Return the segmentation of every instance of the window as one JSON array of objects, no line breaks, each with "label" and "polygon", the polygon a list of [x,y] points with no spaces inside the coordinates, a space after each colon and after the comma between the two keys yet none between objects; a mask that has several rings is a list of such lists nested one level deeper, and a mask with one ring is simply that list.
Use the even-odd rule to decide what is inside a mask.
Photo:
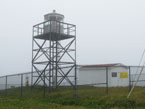
[{"label": "window", "polygon": [[112,77],[117,77],[117,72],[112,72]]}]

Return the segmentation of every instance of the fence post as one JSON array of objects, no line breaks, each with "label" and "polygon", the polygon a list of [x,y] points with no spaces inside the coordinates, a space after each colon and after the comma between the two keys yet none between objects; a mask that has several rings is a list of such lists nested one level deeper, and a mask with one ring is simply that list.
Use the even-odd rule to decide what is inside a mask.
[{"label": "fence post", "polygon": [[33,81],[33,69],[32,67],[31,78],[31,91],[32,93]]},{"label": "fence post", "polygon": [[23,84],[23,74],[21,74],[21,96],[22,96]]},{"label": "fence post", "polygon": [[106,67],[106,93],[108,96],[108,67]]},{"label": "fence post", "polygon": [[77,98],[77,65],[75,63],[75,77],[74,80],[75,78],[74,86],[75,84],[74,89],[74,96],[76,100]]},{"label": "fence post", "polygon": [[129,68],[129,93],[131,89],[131,78],[130,69],[130,65]]},{"label": "fence post", "polygon": [[[45,70],[44,73],[44,88],[43,97],[45,97]],[[50,76],[50,75],[49,74],[49,76]],[[50,89],[49,88],[49,90],[50,90]]]},{"label": "fence post", "polygon": [[6,75],[6,79],[5,90],[5,94],[7,97],[7,77]]}]

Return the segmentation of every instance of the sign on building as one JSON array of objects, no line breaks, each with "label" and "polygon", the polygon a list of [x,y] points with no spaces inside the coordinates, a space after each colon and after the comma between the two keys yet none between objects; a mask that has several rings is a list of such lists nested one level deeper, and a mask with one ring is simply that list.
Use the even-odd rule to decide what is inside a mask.
[{"label": "sign on building", "polygon": [[127,79],[128,77],[128,72],[120,72],[120,79]]}]

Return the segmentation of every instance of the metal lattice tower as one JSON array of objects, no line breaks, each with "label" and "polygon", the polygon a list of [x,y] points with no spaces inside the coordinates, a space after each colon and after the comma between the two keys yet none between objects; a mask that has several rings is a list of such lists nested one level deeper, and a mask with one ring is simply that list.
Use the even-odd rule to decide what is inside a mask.
[{"label": "metal lattice tower", "polygon": [[[68,83],[72,86],[73,86],[75,94],[76,96],[76,26],[72,24],[66,23],[63,22],[64,18],[64,16],[55,12],[55,10],[51,13],[44,15],[44,22],[37,24],[33,26],[32,53],[32,73],[31,84],[33,88],[36,85],[40,84],[46,86],[43,88],[48,88],[49,92],[52,88],[58,88],[63,82],[64,81]],[[33,74],[36,70],[37,74]]]}]

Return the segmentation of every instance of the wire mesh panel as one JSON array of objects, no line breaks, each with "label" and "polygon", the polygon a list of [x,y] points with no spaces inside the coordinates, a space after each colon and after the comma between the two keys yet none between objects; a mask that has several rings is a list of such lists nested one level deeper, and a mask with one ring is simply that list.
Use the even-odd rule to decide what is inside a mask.
[{"label": "wire mesh panel", "polygon": [[[132,88],[133,87],[134,87],[133,90],[133,91],[137,92],[135,91],[141,91],[139,92],[145,91],[145,87],[144,89],[145,85],[145,67],[141,66],[133,66],[130,68],[131,74],[131,83],[130,83]],[[132,92],[132,95],[134,95],[134,92]]]},{"label": "wire mesh panel", "polygon": [[5,96],[6,94],[6,86],[7,88],[6,81],[6,77],[4,76],[5,77],[0,77],[0,94],[1,96]]},{"label": "wire mesh panel", "polygon": [[27,73],[25,74],[21,74],[21,96],[29,96],[27,95],[31,96],[29,95],[31,92],[31,73]]},{"label": "wire mesh panel", "polygon": [[137,86],[145,86],[145,67],[140,67],[142,66],[138,67],[134,66],[135,67],[131,67],[131,81],[132,85],[137,81],[138,81],[136,85]]},{"label": "wire mesh panel", "polygon": [[93,94],[89,97],[93,97],[106,95],[106,91],[107,91],[106,87],[107,83],[106,78],[107,78],[106,67],[92,68],[83,67],[79,69],[78,80],[78,96],[84,94],[84,96],[87,96],[87,92],[88,94],[91,93]]},{"label": "wire mesh panel", "polygon": [[14,96],[19,95],[20,97],[21,93],[21,83],[22,77],[21,79],[21,74],[19,74],[17,75],[7,76],[7,95],[10,96],[8,95]]},{"label": "wire mesh panel", "polygon": [[0,90],[2,90],[6,89],[6,77],[0,77]]},{"label": "wire mesh panel", "polygon": [[121,66],[117,66],[109,67],[108,70],[108,87],[109,85],[108,92],[110,93],[107,93],[111,96],[115,96],[118,97],[118,95],[127,96],[127,95],[129,91],[128,86],[129,88],[129,67],[127,66],[123,66],[123,65]]}]

